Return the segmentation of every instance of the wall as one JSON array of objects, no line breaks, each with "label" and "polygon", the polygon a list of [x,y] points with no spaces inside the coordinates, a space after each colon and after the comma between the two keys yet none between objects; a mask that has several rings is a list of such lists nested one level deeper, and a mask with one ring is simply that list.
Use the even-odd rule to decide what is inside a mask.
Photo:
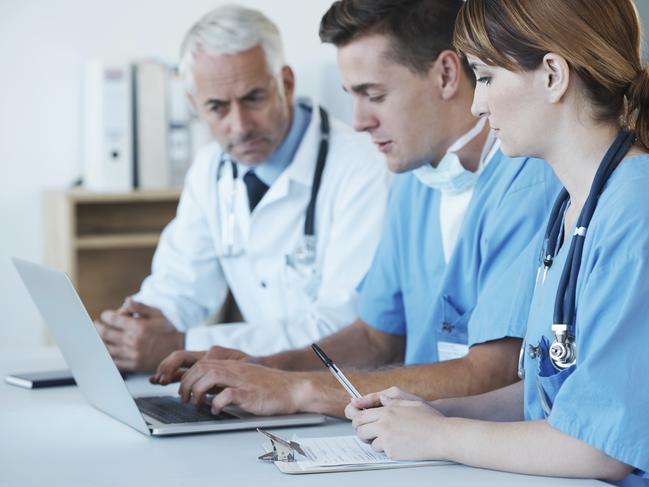
[{"label": "wall", "polygon": [[[40,319],[9,260],[12,255],[40,262],[43,251],[40,193],[46,188],[63,188],[79,177],[81,164],[81,93],[83,64],[88,58],[97,57],[118,62],[146,56],[155,56],[175,62],[182,36],[192,23],[208,10],[226,2],[217,0],[136,0],[112,0],[108,2],[81,0],[0,0],[0,57],[3,61],[0,83],[0,219],[2,226],[0,246],[0,348],[28,346],[41,343],[43,338]],[[331,0],[298,0],[244,1],[240,4],[260,9],[277,23],[284,36],[287,61],[296,69],[298,93],[313,95],[322,100],[339,117],[348,119],[348,104],[337,79],[334,47],[321,45],[316,33],[320,18],[330,4]]]},{"label": "wall", "polygon": [[[43,189],[66,187],[80,175],[81,95],[81,72],[86,59],[96,57],[118,61],[144,56],[156,56],[169,60],[175,60],[180,41],[186,29],[204,12],[224,2],[217,0],[139,0],[135,1],[115,0],[108,2],[81,0],[0,0],[0,57],[3,61],[0,86],[0,222],[3,228],[0,237],[0,348],[30,346],[43,341],[40,320],[8,259],[13,255],[39,261],[43,250],[40,196]],[[284,35],[287,58],[297,71],[298,92],[316,95],[340,118],[349,119],[348,101],[338,88],[334,48],[320,44],[317,38],[318,19],[330,4],[330,0],[241,0],[242,4],[261,9],[277,22]],[[649,0],[636,0],[644,22],[645,32],[649,32]],[[649,59],[649,49],[645,48],[645,59]]]}]

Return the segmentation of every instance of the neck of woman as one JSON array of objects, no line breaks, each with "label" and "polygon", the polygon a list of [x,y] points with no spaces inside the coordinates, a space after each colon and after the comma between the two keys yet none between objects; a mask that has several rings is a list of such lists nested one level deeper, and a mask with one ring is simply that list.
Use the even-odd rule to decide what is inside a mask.
[{"label": "neck of woman", "polygon": [[574,216],[579,214],[589,194],[597,170],[604,156],[619,132],[620,127],[613,123],[593,123],[588,125],[583,123],[574,124],[569,131],[558,131],[556,136],[550,145],[545,157],[559,179],[570,195],[571,205],[569,215]]}]

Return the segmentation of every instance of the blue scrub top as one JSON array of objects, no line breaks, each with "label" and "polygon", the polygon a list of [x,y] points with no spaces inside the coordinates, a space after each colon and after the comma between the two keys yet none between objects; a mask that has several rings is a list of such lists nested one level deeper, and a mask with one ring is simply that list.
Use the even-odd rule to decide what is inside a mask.
[{"label": "blue scrub top", "polygon": [[[560,187],[552,171],[544,161],[524,158],[511,159],[498,152],[480,174],[464,218],[454,250],[447,266],[444,258],[439,217],[441,193],[422,184],[411,174],[400,175],[395,178],[390,197],[386,227],[370,269],[360,286],[359,315],[367,324],[389,334],[406,336],[406,364],[426,363],[438,361],[437,343],[441,340],[471,345],[510,336],[523,337],[526,314],[517,323],[510,320],[486,320],[481,317],[499,315],[493,309],[503,309],[502,299],[493,299],[501,293],[499,277],[512,263],[543,225]],[[474,313],[475,309],[484,309],[485,313]]]},{"label": "blue scrub top", "polygon": [[[570,239],[565,240],[544,282],[537,276],[525,340],[526,345],[541,346],[541,356],[534,358],[525,354],[525,418],[530,420],[547,418],[550,425],[637,469],[636,474],[649,479],[649,462],[649,354],[647,348],[649,341],[649,190],[649,156],[636,156],[623,161],[605,186],[587,232],[577,285],[576,308],[576,331],[577,363],[570,368],[558,373],[550,363],[547,348],[554,338],[551,329],[556,292],[567,255]],[[549,415],[544,411],[544,403],[550,408]],[[531,272],[527,279],[534,282],[534,276]]]}]

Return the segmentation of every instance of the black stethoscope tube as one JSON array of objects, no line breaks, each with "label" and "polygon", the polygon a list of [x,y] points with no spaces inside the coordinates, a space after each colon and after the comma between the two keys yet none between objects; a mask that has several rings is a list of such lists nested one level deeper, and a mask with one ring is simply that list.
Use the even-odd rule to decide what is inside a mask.
[{"label": "black stethoscope tube", "polygon": [[[599,199],[604,187],[610,176],[620,163],[635,141],[634,134],[626,130],[621,130],[605,155],[597,171],[587,199],[577,221],[575,233],[571,241],[565,266],[562,271],[556,296],[553,318],[555,324],[567,324],[574,338],[576,298],[576,287],[586,234]],[[565,187],[560,193],[553,208],[548,224],[544,241],[543,263],[548,269],[551,265],[557,250],[559,237],[563,224],[563,214],[566,210],[569,200],[569,195]]]},{"label": "black stethoscope tube", "polygon": [[321,137],[311,191],[311,195],[309,203],[307,207],[305,220],[304,235],[307,237],[315,235],[315,210],[317,198],[319,191],[328,151],[329,137],[330,131],[329,118],[327,112],[321,107],[319,107],[321,122]]},{"label": "black stethoscope tube", "polygon": [[[310,200],[307,207],[305,220],[304,233],[305,237],[313,237],[315,234],[315,211],[317,198],[319,191],[328,153],[330,132],[330,125],[328,113],[324,108],[319,107],[319,111],[321,120],[320,129],[320,141],[315,169],[312,183]],[[230,160],[233,181],[238,178],[238,170],[237,165],[234,161]],[[225,153],[222,153],[217,172],[217,182],[220,177],[222,167],[225,162]]]}]

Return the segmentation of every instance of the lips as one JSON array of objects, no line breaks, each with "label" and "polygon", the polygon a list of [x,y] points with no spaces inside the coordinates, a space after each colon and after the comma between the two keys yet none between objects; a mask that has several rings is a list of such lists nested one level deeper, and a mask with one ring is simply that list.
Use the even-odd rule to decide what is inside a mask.
[{"label": "lips", "polygon": [[380,152],[385,153],[389,152],[391,150],[392,146],[392,141],[373,141],[374,143],[378,148]]},{"label": "lips", "polygon": [[254,150],[259,148],[264,144],[264,140],[261,138],[257,139],[251,140],[244,142],[242,142],[235,145],[241,150],[246,151]]}]

